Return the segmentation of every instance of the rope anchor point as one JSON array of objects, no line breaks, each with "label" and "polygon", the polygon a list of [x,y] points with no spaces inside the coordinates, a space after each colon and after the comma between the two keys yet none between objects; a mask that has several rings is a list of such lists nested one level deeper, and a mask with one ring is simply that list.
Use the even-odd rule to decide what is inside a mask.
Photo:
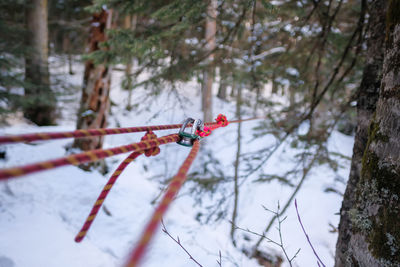
[{"label": "rope anchor point", "polygon": [[[192,147],[194,143],[194,141],[199,139],[200,137],[198,134],[199,130],[201,133],[204,129],[204,123],[199,119],[187,118],[182,125],[178,134],[179,134],[180,139],[177,143],[183,146]],[[189,125],[187,124],[192,124],[192,127],[190,133],[189,132],[185,132],[185,128]]]}]

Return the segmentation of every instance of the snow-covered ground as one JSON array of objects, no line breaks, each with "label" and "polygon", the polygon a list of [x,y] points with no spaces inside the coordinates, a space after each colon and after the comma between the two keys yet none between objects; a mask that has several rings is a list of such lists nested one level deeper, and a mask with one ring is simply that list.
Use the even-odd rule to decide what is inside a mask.
[{"label": "snow-covered ground", "polygon": [[[170,144],[161,147],[161,154],[155,158],[140,157],[124,171],[106,200],[105,205],[112,215],[100,212],[86,238],[80,245],[74,242],[75,237],[110,174],[127,155],[122,155],[106,159],[111,171],[106,177],[97,172],[86,172],[74,166],[64,167],[0,183],[0,267],[79,267],[122,266],[138,239],[155,206],[151,204],[165,187],[158,182],[172,177],[190,150],[186,147]],[[218,252],[222,253],[222,266],[259,266],[256,260],[247,258],[240,250],[254,243],[258,239],[250,235],[251,241],[244,241],[242,237],[247,234],[238,230],[236,234],[240,241],[237,249],[232,245],[229,235],[231,226],[229,221],[234,199],[228,199],[228,219],[201,225],[195,217],[203,210],[216,205],[214,197],[205,194],[201,205],[195,201],[203,196],[192,197],[186,184],[164,219],[168,231],[174,236],[178,236],[185,247],[203,266],[217,266]],[[332,266],[337,233],[330,233],[330,224],[338,226],[341,197],[337,194],[323,192],[325,188],[335,183],[335,176],[348,177],[349,162],[341,162],[345,165],[336,174],[324,165],[314,168],[296,198],[304,225],[319,255],[327,266]],[[182,85],[178,90],[186,99],[178,101],[175,95],[164,92],[145,106],[139,104],[140,115],[124,110],[128,93],[120,89],[121,74],[115,72],[112,81],[111,99],[118,106],[113,106],[109,126],[133,126],[178,123],[188,116],[201,118],[199,88],[193,83]],[[240,188],[238,226],[261,233],[272,215],[264,210],[262,205],[275,210],[278,202],[285,204],[293,189],[276,182],[255,184],[252,179],[247,179]],[[72,143],[71,139],[32,143],[30,144],[5,145],[6,160],[0,160],[0,168],[15,166],[67,155],[64,147]],[[195,266],[181,248],[159,229],[141,266],[162,266],[166,267]],[[297,221],[296,211],[292,202],[286,214],[287,218],[282,225],[283,240],[289,255],[293,255],[301,247],[300,253],[294,261],[293,266],[317,266],[316,260]],[[206,140],[206,148],[222,165],[227,175],[233,175],[233,165],[236,149],[236,123],[217,130]],[[35,127],[22,120],[14,120],[12,125],[0,128],[0,135],[34,132],[74,130],[79,93],[69,96],[71,101],[63,105],[58,127]],[[263,168],[273,173],[281,173],[293,165],[293,149],[285,143]],[[273,141],[268,137],[252,140],[252,128],[258,125],[257,121],[243,122],[243,153],[254,151]],[[329,141],[329,149],[351,157],[353,139],[335,131]],[[142,134],[127,134],[106,137],[104,147],[111,147],[138,141]],[[214,99],[214,114],[223,113],[230,119],[234,118],[234,105]],[[65,76],[71,83],[79,85],[81,81],[81,66],[76,66],[76,76]],[[140,102],[145,93],[143,87],[134,90],[134,101]],[[260,247],[282,254],[278,247],[264,241]],[[278,239],[278,233],[274,226],[267,235],[273,239]],[[199,168],[201,152],[191,171]],[[158,136],[176,131],[157,132]],[[343,192],[344,184],[335,184]]]}]

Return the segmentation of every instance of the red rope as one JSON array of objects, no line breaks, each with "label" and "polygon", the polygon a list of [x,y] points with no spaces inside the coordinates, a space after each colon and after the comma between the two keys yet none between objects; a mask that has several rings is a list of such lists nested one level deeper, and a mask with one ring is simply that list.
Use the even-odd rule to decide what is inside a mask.
[{"label": "red rope", "polygon": [[[152,131],[159,130],[176,129],[180,128],[183,124],[173,124],[169,125],[145,126],[136,127],[120,128],[103,128],[97,129],[79,130],[64,132],[35,133],[18,135],[0,136],[0,144],[12,143],[25,142],[29,142],[41,140],[48,140],[68,138],[78,138],[91,137],[105,135],[109,135],[129,133]],[[207,124],[213,124],[212,122]],[[189,124],[188,127],[192,127]]]},{"label": "red rope", "polygon": [[[127,152],[133,151],[119,166],[113,174],[99,196],[81,230],[75,238],[75,242],[80,242],[85,236],[109,192],[121,173],[127,166],[131,162],[144,152],[146,156],[157,155],[160,151],[158,147],[160,145],[179,141],[180,138],[178,134],[174,134],[155,139],[155,134],[150,130],[158,130],[180,128],[181,124],[177,125],[172,125],[108,129],[79,130],[74,132],[54,133],[33,134],[25,135],[0,137],[0,143],[55,139],[71,137],[84,137],[111,134],[145,131],[149,132],[143,137],[141,142],[109,149],[103,149],[93,150],[53,160],[46,161],[33,164],[0,170],[0,180],[5,180],[10,178],[67,165],[77,165],[82,163],[96,161],[100,159]],[[143,256],[145,251],[159,224],[160,220],[167,210],[174,198],[185,181],[187,173],[191,165],[199,150],[199,141],[196,140],[188,156],[171,182],[168,189],[161,202],[155,210],[151,219],[147,225],[137,246],[134,250],[126,266],[136,266]],[[210,135],[212,131],[220,127],[224,127],[228,125],[228,121],[224,115],[219,114],[215,123],[206,123],[203,131],[197,131],[198,135],[202,137]],[[232,121],[231,123],[253,120],[258,118],[247,119]]]},{"label": "red rope", "polygon": [[[121,173],[127,166],[131,162],[144,152],[142,151],[140,152],[134,152],[125,159],[119,166],[113,174],[99,196],[87,218],[83,226],[78,234],[75,239],[76,242],[79,242],[83,240],[90,227],[98,213],[103,203],[109,192]],[[224,115],[220,114],[217,118],[215,124],[210,125],[210,127],[205,127],[204,131],[198,131],[198,134],[202,137],[210,135],[212,130],[216,129],[220,127],[224,127],[228,125],[228,121]],[[146,156],[153,156],[158,155],[160,151],[159,147],[154,147],[144,151]],[[147,132],[145,136],[140,141],[145,141],[151,139],[155,139],[158,137],[152,132]]]},{"label": "red rope", "polygon": [[147,247],[159,225],[160,221],[183,184],[185,182],[187,173],[198,152],[199,148],[199,141],[195,141],[193,146],[188,156],[180,168],[178,172],[174,177],[171,182],[168,188],[156,210],[155,210],[142,235],[137,245],[132,253],[126,266],[127,267],[133,267],[137,265],[143,256]]},{"label": "red rope", "polygon": [[[159,225],[161,219],[165,213],[185,181],[187,173],[190,167],[198,152],[199,148],[199,142],[197,139],[194,144],[190,153],[180,168],[178,172],[172,180],[167,191],[164,196],[157,208],[154,212],[143,233],[137,245],[133,251],[129,260],[126,267],[132,267],[137,266],[144,254],[146,249]],[[224,127],[229,124],[225,115],[219,114],[216,120],[216,124],[211,124],[210,127],[205,127],[204,131],[201,131],[197,133],[203,133],[208,132],[207,136],[214,130],[220,127]]]},{"label": "red rope", "polygon": [[101,149],[93,150],[56,159],[41,162],[28,165],[11,168],[4,169],[0,170],[0,180],[4,180],[17,177],[24,175],[41,171],[55,168],[67,165],[78,165],[83,163],[97,161],[104,158],[132,151],[141,151],[156,147],[160,145],[178,141],[179,137],[178,134],[173,134],[158,138],[131,144],[123,146],[116,147],[108,149]]},{"label": "red rope", "polygon": [[[5,180],[14,177],[16,177],[49,169],[51,169],[67,165],[78,165],[83,163],[96,161],[100,159],[127,152],[145,150],[159,145],[178,141],[180,137],[176,134],[172,134],[156,139],[158,140],[144,141],[128,145],[107,149],[101,149],[93,150],[65,157],[33,164],[11,168],[3,169],[0,170],[0,180]],[[216,123],[208,123],[210,131],[227,125],[227,121],[225,115],[219,114]],[[151,128],[158,127],[160,130],[162,126],[152,126],[146,128]],[[95,131],[105,130],[103,129],[99,129]],[[237,123],[241,121],[233,121]],[[112,131],[116,129],[108,129]]]},{"label": "red rope", "polygon": [[10,143],[25,142],[30,142],[40,140],[47,140],[69,138],[77,138],[90,137],[104,135],[109,135],[140,132],[159,130],[163,130],[180,128],[182,124],[173,124],[171,125],[145,126],[136,127],[120,128],[115,128],[105,129],[107,128],[96,129],[80,130],[65,132],[34,133],[30,134],[15,135],[9,136],[0,136],[0,144]]},{"label": "red rope", "polygon": [[[68,138],[80,138],[97,136],[106,135],[110,135],[127,133],[144,132],[159,130],[176,129],[180,128],[183,124],[172,124],[168,125],[144,126],[137,127],[117,128],[103,128],[97,129],[79,130],[63,132],[34,133],[28,134],[14,135],[4,136],[0,136],[0,144],[12,143],[25,142],[29,142],[41,140],[48,140]],[[258,119],[261,118],[251,118],[247,119],[231,121],[231,123],[235,123],[240,122]],[[207,126],[215,125],[215,123],[205,123],[206,127]],[[192,127],[189,124],[188,127]]]},{"label": "red rope", "polygon": [[[116,181],[120,175],[129,164],[130,163],[143,153],[143,151],[139,152],[134,152],[129,155],[118,167],[114,172],[107,183],[104,187],[101,193],[97,199],[83,226],[75,238],[75,242],[81,242],[86,235],[98,213],[108,194],[111,190]],[[160,151],[160,147],[154,147],[144,151],[144,153],[147,157],[159,155]],[[150,131],[145,134],[146,135],[142,137],[141,141],[145,141],[151,139],[155,139],[158,137],[154,133]]]},{"label": "red rope", "polygon": [[112,187],[122,172],[129,164],[131,162],[143,153],[141,152],[132,152],[118,167],[104,187],[101,193],[98,197],[87,218],[84,224],[79,232],[75,238],[75,242],[80,242],[83,240],[97,215],[105,199],[112,188]]}]

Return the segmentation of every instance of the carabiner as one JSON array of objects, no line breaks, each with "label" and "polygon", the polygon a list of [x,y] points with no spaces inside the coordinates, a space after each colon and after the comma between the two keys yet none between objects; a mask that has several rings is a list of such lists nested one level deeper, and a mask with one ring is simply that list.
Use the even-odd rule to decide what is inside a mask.
[{"label": "carabiner", "polygon": [[[184,121],[184,122],[179,132],[180,139],[177,143],[181,145],[190,147],[193,146],[194,141],[198,139],[200,138],[197,134],[197,130],[203,130],[204,126],[203,122],[199,119],[193,120],[195,119],[189,118]],[[188,124],[192,124],[191,133],[185,132],[185,128],[186,128]]]}]

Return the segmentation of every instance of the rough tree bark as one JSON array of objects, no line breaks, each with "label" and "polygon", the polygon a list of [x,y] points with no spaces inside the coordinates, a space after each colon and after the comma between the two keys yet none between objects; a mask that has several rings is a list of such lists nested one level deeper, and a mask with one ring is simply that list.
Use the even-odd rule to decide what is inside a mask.
[{"label": "rough tree bark", "polygon": [[362,157],[366,147],[368,139],[368,128],[374,113],[379,95],[379,91],[382,75],[382,68],[384,53],[384,48],[382,45],[385,40],[385,24],[386,4],[386,0],[374,0],[369,3],[368,8],[370,17],[367,35],[367,41],[366,62],[360,87],[357,96],[357,125],[350,172],[349,178],[345,192],[340,213],[341,215],[339,226],[339,234],[336,248],[335,267],[351,266],[351,253],[349,250],[349,242],[353,228],[349,212],[354,207],[355,201],[355,193],[356,187],[360,179],[362,164]]},{"label": "rough tree bark", "polygon": [[50,87],[48,63],[48,9],[47,0],[31,0],[27,2],[26,13],[26,25],[29,32],[27,39],[27,45],[31,47],[33,51],[25,58],[25,79],[26,83],[25,90],[25,96],[27,100],[27,104],[23,108],[24,117],[39,125],[51,125],[55,123],[56,115],[56,98]]},{"label": "rough tree bark", "polygon": [[361,175],[355,191],[355,200],[354,207],[350,210],[349,215],[352,225],[351,234],[348,249],[348,261],[345,266],[400,266],[400,141],[400,40],[400,0],[390,0],[388,4],[386,22],[386,39],[382,78],[380,94],[368,133],[368,141],[362,159]]},{"label": "rough tree bark", "polygon": [[[210,53],[208,57],[208,65],[204,73],[203,87],[202,94],[202,104],[204,115],[204,121],[208,122],[212,121],[212,86],[214,79],[214,63],[213,65],[214,57],[214,53]],[[210,52],[214,50],[216,46],[216,24],[217,0],[210,0],[209,4],[207,8],[207,13],[205,34],[206,46],[206,51]]]},{"label": "rough tree bark", "polygon": [[[78,117],[77,128],[78,129],[104,128],[107,124],[107,119],[110,103],[109,97],[111,77],[111,72],[105,63],[96,65],[91,61],[87,61],[85,64],[85,69],[82,90],[82,95]],[[100,49],[100,43],[106,40],[106,33],[105,31],[111,27],[112,19],[112,10],[102,10],[101,12],[93,15],[90,32],[87,53],[90,53]],[[74,146],[84,150],[98,149],[102,147],[103,139],[102,137],[92,137],[90,138],[85,138],[75,139]]]}]

